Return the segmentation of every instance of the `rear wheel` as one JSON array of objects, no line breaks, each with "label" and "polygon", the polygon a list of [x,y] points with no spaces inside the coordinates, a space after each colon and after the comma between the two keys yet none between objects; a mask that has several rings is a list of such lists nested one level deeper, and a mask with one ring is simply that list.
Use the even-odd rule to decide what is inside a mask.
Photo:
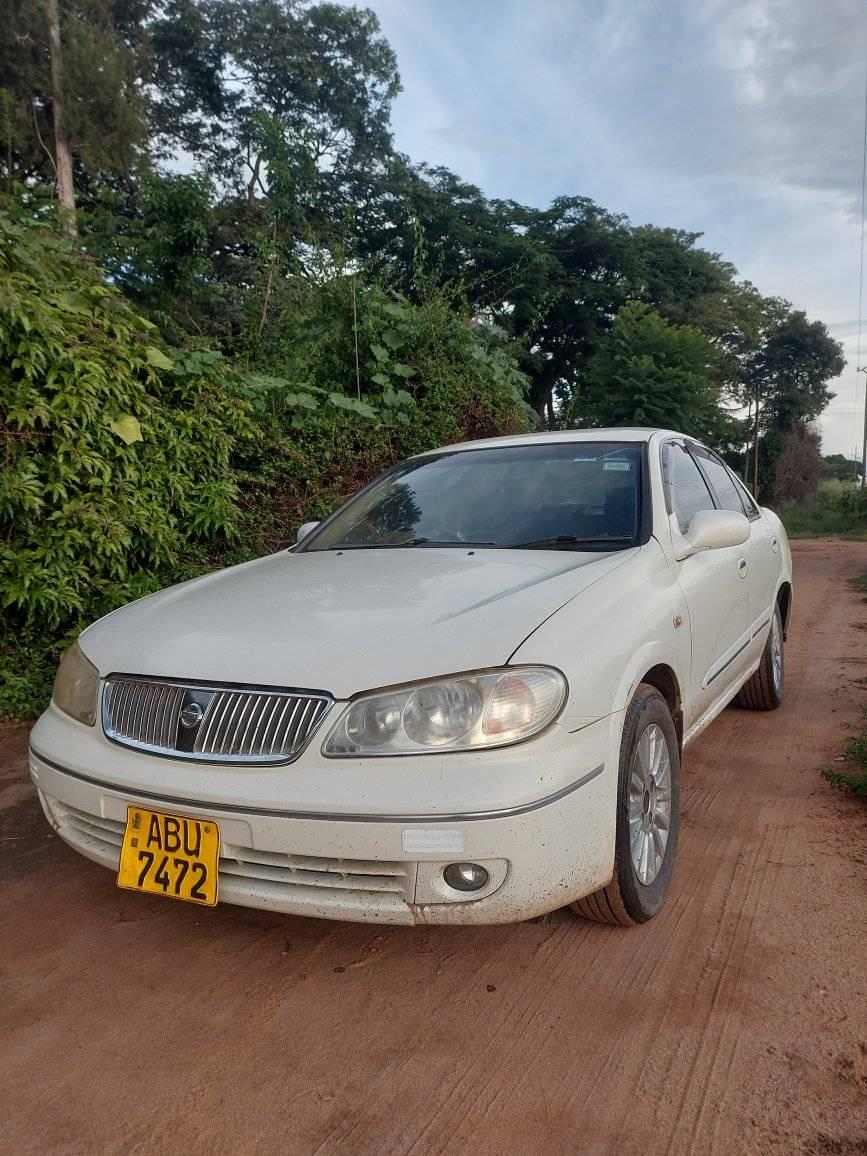
[{"label": "rear wheel", "polygon": [[780,609],[776,607],[773,614],[769,633],[758,669],[744,685],[738,693],[735,700],[737,705],[747,709],[769,711],[777,708],[782,704],[784,685],[784,667],[783,630]]},{"label": "rear wheel", "polygon": [[616,819],[614,876],[608,886],[572,904],[573,910],[585,917],[597,921],[628,926],[645,922],[654,916],[664,903],[673,871],[680,824],[680,755],[675,727],[667,704],[657,689],[641,683],[627,711],[621,743]]}]

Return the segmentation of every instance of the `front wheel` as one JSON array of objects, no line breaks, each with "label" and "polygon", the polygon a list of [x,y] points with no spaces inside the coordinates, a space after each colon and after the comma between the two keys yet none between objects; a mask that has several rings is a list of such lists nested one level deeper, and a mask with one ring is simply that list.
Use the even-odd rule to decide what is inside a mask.
[{"label": "front wheel", "polygon": [[573,911],[595,921],[630,926],[646,922],[659,911],[665,900],[673,871],[680,825],[680,754],[674,723],[667,704],[657,689],[641,683],[627,710],[621,743],[616,819],[614,876],[608,886],[572,904]]},{"label": "front wheel", "polygon": [[769,633],[758,668],[737,694],[735,701],[737,706],[747,709],[769,711],[777,708],[782,704],[784,685],[784,657],[782,620],[779,607],[775,607]]}]

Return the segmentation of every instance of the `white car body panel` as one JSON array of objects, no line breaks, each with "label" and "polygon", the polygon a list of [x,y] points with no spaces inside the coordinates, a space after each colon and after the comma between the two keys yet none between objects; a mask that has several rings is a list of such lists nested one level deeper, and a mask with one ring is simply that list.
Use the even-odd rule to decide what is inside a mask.
[{"label": "white car body panel", "polygon": [[[293,913],[368,921],[415,923],[495,923],[536,916],[595,891],[612,879],[619,754],[624,714],[638,684],[655,670],[673,678],[675,720],[687,744],[721,711],[759,664],[776,601],[791,588],[791,559],[784,530],[772,511],[756,512],[745,544],[684,555],[684,540],[672,530],[659,458],[670,431],[612,430],[544,434],[467,444],[476,447],[595,440],[645,442],[653,530],[641,545],[613,552],[445,548],[285,552],[180,585],[118,610],[84,632],[79,645],[103,678],[116,673],[219,683],[324,691],[337,701],[295,761],[274,765],[234,765],[158,756],[111,742],[100,727],[80,724],[52,703],[32,733],[30,765],[47,817],[62,838],[95,861],[114,868],[128,803],[219,821],[222,839],[220,891],[223,900]],[[556,666],[568,680],[568,697],[559,717],[540,734],[514,746],[412,756],[324,758],[321,745],[351,698],[379,688],[507,664]],[[456,860],[485,864],[491,880],[478,894],[453,892],[442,880],[443,866]]]},{"label": "white car body panel", "polygon": [[623,562],[623,554],[527,551],[427,549],[294,553],[284,551],[165,590],[116,611],[83,632],[81,645],[100,671],[326,690],[340,700],[364,690],[501,664],[538,623]]}]

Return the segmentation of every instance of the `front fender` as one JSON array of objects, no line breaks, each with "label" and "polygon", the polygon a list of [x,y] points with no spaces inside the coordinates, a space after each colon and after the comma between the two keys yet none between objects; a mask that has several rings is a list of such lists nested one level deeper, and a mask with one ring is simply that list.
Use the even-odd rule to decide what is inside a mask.
[{"label": "front fender", "polygon": [[543,623],[514,653],[511,662],[548,664],[561,668],[569,681],[569,695],[560,723],[572,732],[626,707],[637,685],[652,667],[662,664],[671,669],[682,697],[686,697],[691,659],[689,620],[684,596],[658,543],[652,538],[636,557],[606,576]]}]

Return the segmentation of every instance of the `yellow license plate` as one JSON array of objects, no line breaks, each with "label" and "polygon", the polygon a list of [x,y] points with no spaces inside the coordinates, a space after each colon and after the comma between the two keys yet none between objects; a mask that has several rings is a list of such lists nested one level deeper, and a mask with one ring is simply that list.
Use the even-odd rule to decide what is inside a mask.
[{"label": "yellow license plate", "polygon": [[218,897],[218,865],[220,838],[218,825],[213,821],[171,815],[129,805],[117,879],[118,887],[164,895],[181,900],[207,905],[216,905]]}]

